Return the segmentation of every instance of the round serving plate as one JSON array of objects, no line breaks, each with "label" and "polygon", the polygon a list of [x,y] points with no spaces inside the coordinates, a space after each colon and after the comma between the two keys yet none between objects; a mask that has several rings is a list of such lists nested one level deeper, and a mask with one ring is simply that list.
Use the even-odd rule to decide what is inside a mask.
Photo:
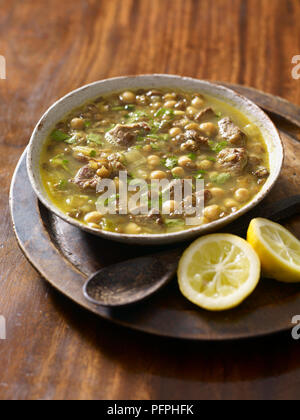
[{"label": "round serving plate", "polygon": [[[156,335],[175,338],[197,340],[229,340],[258,337],[290,329],[292,318],[300,312],[300,284],[282,284],[272,280],[262,279],[256,291],[239,307],[231,311],[219,313],[211,313],[200,309],[187,301],[180,293],[175,279],[155,296],[137,305],[118,309],[109,309],[91,304],[83,296],[82,287],[87,277],[103,267],[132,258],[168,249],[168,247],[144,247],[112,242],[90,234],[65,222],[49,211],[38,201],[30,183],[27,173],[25,151],[16,169],[12,182],[10,200],[12,217],[17,238],[23,252],[43,277],[57,289],[81,306],[106,319],[121,325]],[[300,156],[300,108],[281,99],[249,88],[234,85],[225,85],[248,97],[269,112],[281,134],[285,151],[285,161],[281,175],[274,188],[261,205],[267,205],[282,198],[288,197],[299,193],[300,166],[296,164]],[[300,238],[300,216],[286,222],[287,226]],[[225,229],[230,233],[230,225]]]}]

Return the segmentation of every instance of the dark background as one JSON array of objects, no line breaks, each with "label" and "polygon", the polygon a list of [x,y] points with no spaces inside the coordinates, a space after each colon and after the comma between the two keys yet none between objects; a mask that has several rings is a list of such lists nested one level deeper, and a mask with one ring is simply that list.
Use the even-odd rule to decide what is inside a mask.
[{"label": "dark background", "polygon": [[164,340],[125,330],[98,319],[77,307],[46,284],[26,260],[18,248],[11,225],[8,204],[8,191],[14,168],[29,139],[32,129],[42,114],[55,100],[79,86],[106,77],[153,72],[176,74],[249,85],[283,97],[295,103],[300,103],[300,81],[291,79],[292,57],[300,53],[300,2],[296,0],[93,0],[86,1],[64,0],[32,1],[0,0],[0,53],[7,59],[7,80],[0,80],[0,274],[0,313],[7,318],[7,341],[0,341],[0,399],[157,399],[224,399],[243,398],[274,399],[299,398],[300,376],[299,342],[294,342],[288,334],[251,342],[219,344],[190,343]]}]

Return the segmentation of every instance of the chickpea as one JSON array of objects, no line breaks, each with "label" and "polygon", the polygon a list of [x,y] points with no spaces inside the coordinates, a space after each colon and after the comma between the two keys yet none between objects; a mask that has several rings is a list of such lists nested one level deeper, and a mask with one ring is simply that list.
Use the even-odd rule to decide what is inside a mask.
[{"label": "chickpea", "polygon": [[211,188],[210,191],[213,197],[213,198],[217,199],[221,199],[224,198],[225,194],[226,194],[224,190],[220,188],[214,187],[215,188]]},{"label": "chickpea", "polygon": [[197,108],[191,106],[187,108],[186,112],[189,117],[192,118],[197,114],[198,110]]},{"label": "chickpea", "polygon": [[179,203],[173,200],[171,200],[163,203],[162,210],[163,214],[169,215],[174,213],[179,207]]},{"label": "chickpea", "polygon": [[183,156],[178,159],[179,166],[184,167],[192,167],[194,163],[188,156]]},{"label": "chickpea", "polygon": [[199,97],[195,97],[192,101],[191,103],[194,107],[199,109],[204,105],[204,101]]},{"label": "chickpea", "polygon": [[80,118],[73,118],[71,121],[71,128],[78,130],[80,130],[84,128],[84,123],[85,123],[84,119]]},{"label": "chickpea", "polygon": [[152,180],[153,179],[163,179],[167,178],[167,174],[163,171],[157,170],[159,171],[153,171],[150,176]]},{"label": "chickpea", "polygon": [[159,156],[155,155],[150,155],[152,156],[149,156],[147,160],[148,160],[148,165],[151,167],[155,167],[160,165],[161,160]]},{"label": "chickpea", "polygon": [[172,137],[176,137],[178,135],[182,133],[182,131],[180,127],[174,127],[170,129],[169,132],[170,136]]},{"label": "chickpea", "polygon": [[84,221],[87,223],[95,223],[95,224],[99,223],[103,216],[100,212],[96,211],[94,211],[89,213],[84,217]]},{"label": "chickpea", "polygon": [[197,123],[190,123],[186,125],[185,128],[187,130],[194,130],[198,131],[200,127],[199,126]]},{"label": "chickpea", "polygon": [[166,103],[165,101],[164,107],[167,108],[174,108],[175,104],[176,106],[176,101],[167,101]]},{"label": "chickpea", "polygon": [[225,207],[230,209],[235,208],[239,206],[237,201],[233,200],[235,199],[227,198],[229,199],[224,200],[224,205]]},{"label": "chickpea", "polygon": [[144,105],[148,103],[148,98],[144,95],[138,95],[140,96],[136,96],[136,102],[140,105]]},{"label": "chickpea", "polygon": [[120,99],[122,102],[130,104],[131,103],[135,103],[136,101],[136,96],[133,92],[129,91],[125,91],[120,95]]},{"label": "chickpea", "polygon": [[107,178],[109,177],[111,173],[110,169],[109,169],[104,166],[101,167],[101,168],[96,171],[98,172],[96,172],[99,177],[103,178]]},{"label": "chickpea", "polygon": [[125,233],[131,235],[133,235],[141,233],[142,228],[135,223],[131,222],[127,224],[125,228]]},{"label": "chickpea", "polygon": [[200,170],[208,170],[212,168],[213,164],[213,162],[206,159],[207,160],[204,160],[199,163],[198,162],[197,168]]},{"label": "chickpea", "polygon": [[176,167],[171,170],[173,171],[171,171],[173,176],[183,178],[185,174],[185,172],[183,168],[181,167]]},{"label": "chickpea", "polygon": [[148,153],[152,151],[152,149],[151,145],[146,145],[143,147],[143,151]]},{"label": "chickpea", "polygon": [[156,103],[151,103],[150,107],[151,105],[151,109],[152,108],[155,110],[157,110],[161,108],[163,106],[162,103],[158,102],[154,102]]},{"label": "chickpea", "polygon": [[240,188],[238,189],[237,189],[234,195],[236,200],[241,203],[244,202],[245,202],[249,199],[250,195],[248,190],[244,188]]},{"label": "chickpea", "polygon": [[204,217],[211,221],[215,220],[219,218],[221,213],[221,209],[220,206],[216,205],[212,205],[207,207],[204,209]]},{"label": "chickpea", "polygon": [[209,137],[215,136],[217,133],[217,128],[213,123],[209,122],[208,122],[200,125],[200,130]]}]

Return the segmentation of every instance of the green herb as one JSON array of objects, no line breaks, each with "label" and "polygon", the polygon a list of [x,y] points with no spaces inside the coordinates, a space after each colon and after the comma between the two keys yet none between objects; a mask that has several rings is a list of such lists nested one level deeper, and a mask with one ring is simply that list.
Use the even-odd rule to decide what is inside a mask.
[{"label": "green herb", "polygon": [[168,169],[172,169],[175,168],[178,164],[178,158],[176,157],[170,157],[164,160],[163,161],[164,167],[165,165]]},{"label": "green herb", "polygon": [[165,115],[172,116],[173,118],[174,114],[174,110],[171,109],[161,108],[154,114],[155,119],[156,118],[161,117]]},{"label": "green herb", "polygon": [[116,203],[117,199],[119,199],[120,195],[119,194],[115,194],[108,198],[104,201],[104,205],[107,206],[110,204],[112,204]]},{"label": "green herb", "polygon": [[124,106],[125,110],[128,110],[133,111],[135,108],[135,106],[131,104],[128,104]]},{"label": "green herb", "polygon": [[228,173],[222,173],[218,174],[211,176],[211,181],[219,185],[222,185],[226,183],[231,177],[232,176]]},{"label": "green herb", "polygon": [[153,150],[160,150],[160,148],[157,144],[153,143],[151,143],[150,146],[151,146]]},{"label": "green herb", "polygon": [[199,172],[198,170],[194,176],[195,179],[204,179],[204,175],[206,174],[206,171],[202,170],[199,170]]},{"label": "green herb", "polygon": [[88,140],[88,144],[90,142],[98,144],[98,145],[102,146],[102,140],[101,142],[102,138],[101,135],[92,133],[88,134],[86,138]]},{"label": "green herb", "polygon": [[212,151],[216,152],[214,153],[218,153],[220,152],[225,148],[229,145],[228,144],[226,141],[221,141],[223,142],[216,143],[212,141],[209,141],[209,145]]},{"label": "green herb", "polygon": [[78,139],[77,135],[76,134],[74,135],[66,140],[65,139],[65,143],[70,144],[76,144],[76,143]]},{"label": "green herb", "polygon": [[60,130],[54,130],[50,135],[52,140],[58,141],[61,142],[66,140],[70,138],[70,136],[69,135],[65,133]]},{"label": "green herb", "polygon": [[84,124],[86,128],[90,127],[92,123],[90,122],[92,121],[85,121]]},{"label": "green herb", "polygon": [[207,157],[207,160],[214,162],[216,162],[216,158],[212,157],[208,156],[210,157]]},{"label": "green herb", "polygon": [[60,154],[50,159],[50,163],[55,166],[60,166],[67,171],[69,171],[69,170],[68,166],[69,162],[68,160],[64,159],[64,155],[62,154]]},{"label": "green herb", "polygon": [[197,155],[193,153],[192,153],[188,155],[189,158],[194,161],[197,159]]},{"label": "green herb", "polygon": [[141,142],[145,140],[145,137],[143,136],[138,136],[136,139],[137,142]]},{"label": "green herb", "polygon": [[222,112],[217,112],[215,113],[217,118],[221,118],[222,116]]},{"label": "green herb", "polygon": [[97,155],[97,154],[96,150],[91,150],[90,155],[90,157],[96,157]]}]

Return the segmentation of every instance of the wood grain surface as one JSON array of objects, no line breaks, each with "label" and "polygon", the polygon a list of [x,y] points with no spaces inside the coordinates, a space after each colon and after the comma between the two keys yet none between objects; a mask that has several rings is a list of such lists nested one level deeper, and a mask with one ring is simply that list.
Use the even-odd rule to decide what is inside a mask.
[{"label": "wood grain surface", "polygon": [[229,344],[198,344],[158,339],[117,327],[99,319],[74,305],[45,283],[27,261],[18,248],[11,225],[8,207],[8,191],[13,170],[39,117],[55,100],[76,87],[103,78],[120,75],[146,73],[170,73],[250,85],[300,104],[300,81],[292,79],[292,57],[300,53],[300,3],[296,0],[91,0],[8,1],[0,0],[0,54],[7,58],[7,80],[0,80],[0,183],[2,190],[0,198],[0,313],[7,319],[7,341],[0,341],[0,399],[165,399],[282,399],[299,398],[300,369],[299,344],[286,334],[267,339]]}]

